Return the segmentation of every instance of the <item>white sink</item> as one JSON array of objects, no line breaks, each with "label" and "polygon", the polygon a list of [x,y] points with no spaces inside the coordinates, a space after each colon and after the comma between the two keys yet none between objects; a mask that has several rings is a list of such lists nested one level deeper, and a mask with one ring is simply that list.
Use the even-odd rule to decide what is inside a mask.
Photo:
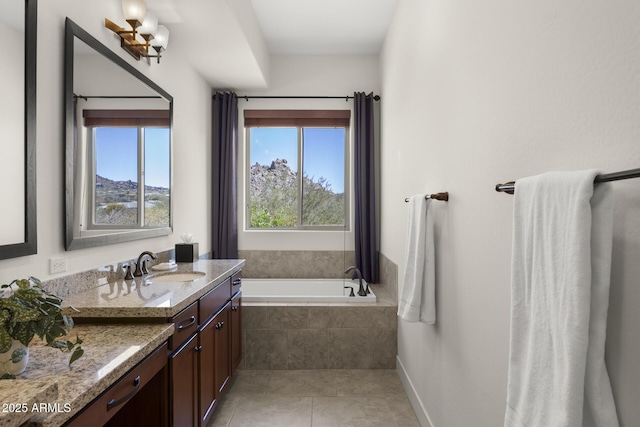
[{"label": "white sink", "polygon": [[193,271],[175,271],[177,272],[164,273],[152,276],[147,279],[148,282],[155,283],[164,283],[181,282],[185,282],[194,281],[201,278],[205,276],[205,272]]}]

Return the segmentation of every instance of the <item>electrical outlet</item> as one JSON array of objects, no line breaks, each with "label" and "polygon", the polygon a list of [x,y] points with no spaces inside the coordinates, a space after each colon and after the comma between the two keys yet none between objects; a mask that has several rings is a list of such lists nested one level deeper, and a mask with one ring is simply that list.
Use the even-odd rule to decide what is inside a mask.
[{"label": "electrical outlet", "polygon": [[50,259],[50,273],[60,273],[65,272],[67,268],[66,263],[66,258],[54,258]]}]

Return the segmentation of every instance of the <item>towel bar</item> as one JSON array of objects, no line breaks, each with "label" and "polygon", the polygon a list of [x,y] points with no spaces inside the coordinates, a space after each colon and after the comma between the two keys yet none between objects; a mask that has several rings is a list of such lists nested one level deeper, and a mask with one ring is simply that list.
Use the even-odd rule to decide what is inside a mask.
[{"label": "towel bar", "polygon": [[[597,175],[595,179],[594,178],[594,183],[610,182],[613,181],[630,179],[635,178],[640,178],[640,168],[634,169],[606,174]],[[503,192],[509,194],[514,194],[515,190],[515,181],[511,181],[503,184],[496,184],[495,189],[498,192]]]},{"label": "towel bar", "polygon": [[[424,199],[433,199],[443,201],[448,201],[449,199],[449,193],[447,192],[442,192],[438,193],[432,194],[427,194]],[[405,202],[409,202],[410,198],[405,198]]]}]

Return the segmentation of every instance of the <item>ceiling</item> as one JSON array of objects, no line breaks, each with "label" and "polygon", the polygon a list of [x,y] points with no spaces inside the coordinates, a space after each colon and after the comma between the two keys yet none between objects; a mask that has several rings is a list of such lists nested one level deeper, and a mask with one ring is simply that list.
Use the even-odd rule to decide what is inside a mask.
[{"label": "ceiling", "polygon": [[146,0],[148,9],[157,12],[161,23],[165,24],[171,32],[166,58],[170,60],[172,51],[180,52],[213,87],[237,89],[268,89],[269,62],[271,55],[375,55],[379,53],[388,27],[398,0],[159,0]]}]

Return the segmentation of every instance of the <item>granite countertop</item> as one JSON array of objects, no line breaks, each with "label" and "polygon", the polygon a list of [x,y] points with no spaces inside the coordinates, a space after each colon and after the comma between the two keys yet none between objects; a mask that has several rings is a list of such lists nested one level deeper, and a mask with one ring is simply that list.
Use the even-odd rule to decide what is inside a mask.
[{"label": "granite countertop", "polygon": [[[10,413],[0,420],[0,426],[9,426],[20,425],[29,418],[31,426],[59,426],[71,418],[171,336],[174,329],[173,324],[164,324],[140,324],[130,325],[124,324],[76,325],[71,332],[71,336],[76,334],[83,339],[82,347],[86,353],[69,368],[68,363],[70,354],[46,346],[36,337],[29,348],[29,363],[26,371],[14,380],[0,380],[0,404],[26,404],[27,413]],[[50,405],[39,405],[46,402]]]},{"label": "granite countertop", "polygon": [[169,318],[174,316],[190,304],[198,299],[244,265],[245,260],[200,260],[193,263],[180,263],[170,272],[181,271],[199,271],[205,273],[202,278],[187,282],[175,282],[153,283],[153,277],[165,274],[168,272],[155,272],[143,277],[104,284],[80,293],[70,295],[64,299],[63,306],[72,306],[80,312],[68,311],[74,318]]},{"label": "granite countertop", "polygon": [[45,402],[52,402],[58,398],[58,385],[56,379],[27,380],[4,380],[0,381],[0,427],[18,427],[30,419],[33,415],[33,409],[38,408],[40,403]]}]

